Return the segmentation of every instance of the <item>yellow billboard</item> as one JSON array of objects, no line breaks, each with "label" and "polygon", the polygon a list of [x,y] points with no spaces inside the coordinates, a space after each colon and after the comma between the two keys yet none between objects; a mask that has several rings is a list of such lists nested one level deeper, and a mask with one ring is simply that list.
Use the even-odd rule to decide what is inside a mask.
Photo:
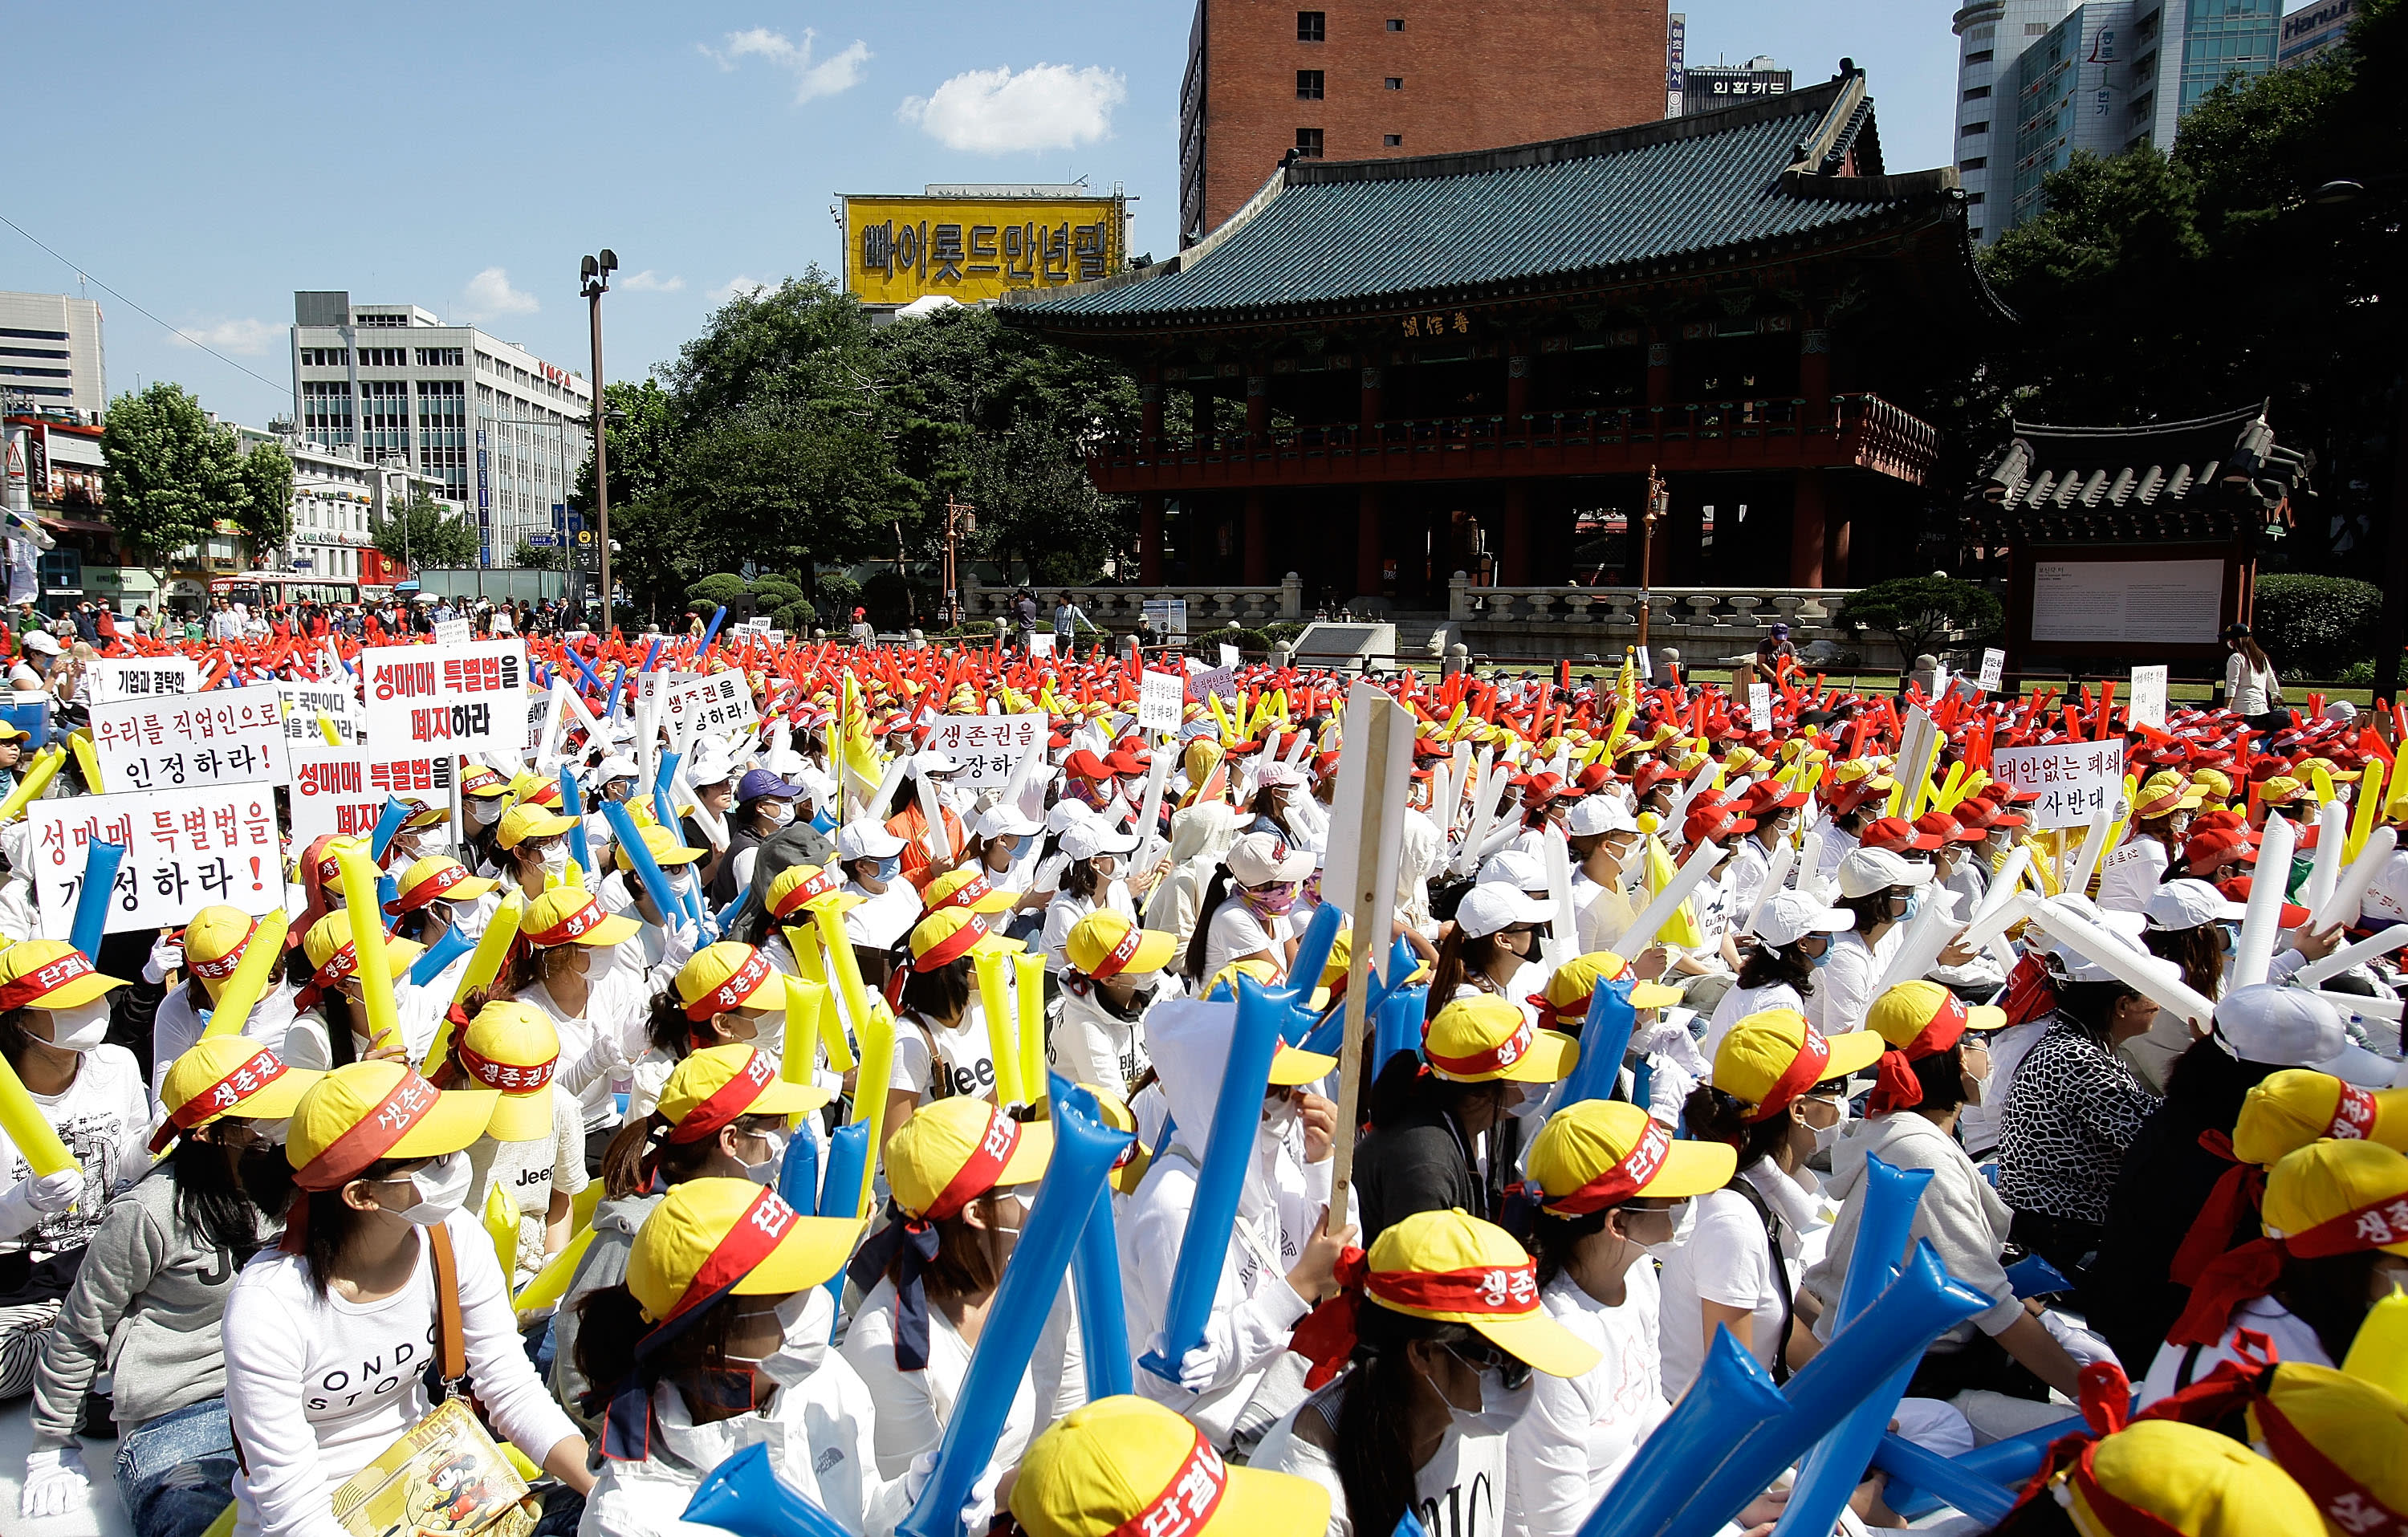
[{"label": "yellow billboard", "polygon": [[992,299],[1011,289],[1057,287],[1115,275],[1125,264],[1125,207],[1124,197],[968,197],[913,195],[847,195],[842,198],[846,248],[844,269],[847,290],[867,306],[900,306],[935,294],[967,303]]}]

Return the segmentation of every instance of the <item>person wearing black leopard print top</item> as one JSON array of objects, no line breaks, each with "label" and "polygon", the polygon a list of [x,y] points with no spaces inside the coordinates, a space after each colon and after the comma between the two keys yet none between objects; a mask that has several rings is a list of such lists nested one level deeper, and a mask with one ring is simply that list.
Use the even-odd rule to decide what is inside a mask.
[{"label": "person wearing black leopard print top", "polygon": [[2148,1029],[2157,1015],[2157,1004],[2119,981],[2085,979],[2060,983],[2055,1020],[2018,1065],[2008,1091],[2000,1147],[1999,1193],[2014,1213],[2009,1239],[2028,1251],[2042,1255],[2069,1278],[2078,1279],[2104,1233],[2110,1202],[2124,1158],[2158,1102],[2114,1048]]}]

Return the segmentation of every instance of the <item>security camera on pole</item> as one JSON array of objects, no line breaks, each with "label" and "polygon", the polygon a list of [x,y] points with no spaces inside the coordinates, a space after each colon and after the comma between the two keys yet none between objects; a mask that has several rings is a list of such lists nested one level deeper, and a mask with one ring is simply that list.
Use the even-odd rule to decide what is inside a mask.
[{"label": "security camera on pole", "polygon": [[596,255],[587,255],[580,260],[580,293],[589,299],[592,352],[592,427],[595,458],[595,537],[599,559],[599,582],[602,609],[596,630],[607,635],[610,628],[613,603],[605,434],[605,401],[602,365],[601,296],[608,292],[609,276],[620,265],[613,251],[606,247]]}]

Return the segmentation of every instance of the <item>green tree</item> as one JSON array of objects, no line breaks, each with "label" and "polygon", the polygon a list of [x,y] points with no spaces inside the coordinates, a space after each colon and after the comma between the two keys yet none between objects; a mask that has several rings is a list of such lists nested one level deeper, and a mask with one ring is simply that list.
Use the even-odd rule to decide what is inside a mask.
[{"label": "green tree", "polygon": [[637,605],[654,620],[676,608],[679,591],[698,567],[692,545],[689,522],[665,496],[613,507],[611,535],[618,547],[613,553],[613,579],[628,590]]},{"label": "green tree", "polygon": [[[614,521],[619,509],[661,494],[669,473],[674,434],[671,416],[672,397],[655,380],[612,381],[605,386],[606,444],[609,475],[609,496]],[[591,452],[579,467],[569,503],[583,510],[595,507]]]},{"label": "green tree", "polygon": [[1857,625],[1887,634],[1899,648],[1902,660],[1910,666],[1917,655],[1937,650],[1942,641],[1971,643],[1996,632],[2003,623],[2003,608],[1992,593],[1972,583],[1936,575],[1930,577],[1892,579],[1859,590],[1844,601],[1836,617],[1842,625]]},{"label": "green tree", "polygon": [[480,545],[474,527],[462,516],[452,514],[440,502],[417,495],[402,510],[386,517],[375,531],[374,545],[390,559],[408,564],[414,569],[458,567],[475,565]]},{"label": "green tree", "polygon": [[[251,511],[250,499],[261,490],[245,472],[234,432],[210,423],[195,398],[177,384],[164,381],[113,401],[102,432],[105,513],[118,539],[156,579],[176,552],[201,542],[222,519],[237,523],[268,522]],[[290,461],[286,458],[284,497],[289,525]]]},{"label": "green tree", "polygon": [[529,544],[523,539],[512,551],[510,562],[513,567],[525,569],[558,570],[565,569],[561,550],[557,547],[539,549]]},{"label": "green tree", "polygon": [[288,451],[280,443],[272,440],[259,443],[240,455],[237,477],[243,497],[232,519],[262,549],[280,547],[289,542],[294,525],[293,512],[294,467]]}]

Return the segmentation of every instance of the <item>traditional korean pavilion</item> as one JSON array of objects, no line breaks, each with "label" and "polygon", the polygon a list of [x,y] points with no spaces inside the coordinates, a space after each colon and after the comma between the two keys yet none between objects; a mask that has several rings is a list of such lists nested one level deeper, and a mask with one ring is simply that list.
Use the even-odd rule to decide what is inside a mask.
[{"label": "traditional korean pavilion", "polygon": [[1910,569],[1938,434],[1906,406],[1937,386],[1982,326],[2010,321],[1978,277],[1954,168],[1887,175],[1863,74],[1844,64],[1830,82],[1722,110],[1579,137],[1463,154],[1351,163],[1290,158],[1241,211],[1179,257],[1105,281],[1003,295],[1002,318],[1056,343],[1122,360],[1141,378],[1142,436],[1099,447],[1090,464],[1097,486],[1140,499],[1142,581],[1266,584],[1297,570],[1311,594],[1382,598],[1402,610],[1442,606],[1450,573],[1465,569],[1484,584],[1633,584],[1648,472],[1660,467],[1670,495],[1652,545],[1652,581],[1669,586],[1842,587]]}]

